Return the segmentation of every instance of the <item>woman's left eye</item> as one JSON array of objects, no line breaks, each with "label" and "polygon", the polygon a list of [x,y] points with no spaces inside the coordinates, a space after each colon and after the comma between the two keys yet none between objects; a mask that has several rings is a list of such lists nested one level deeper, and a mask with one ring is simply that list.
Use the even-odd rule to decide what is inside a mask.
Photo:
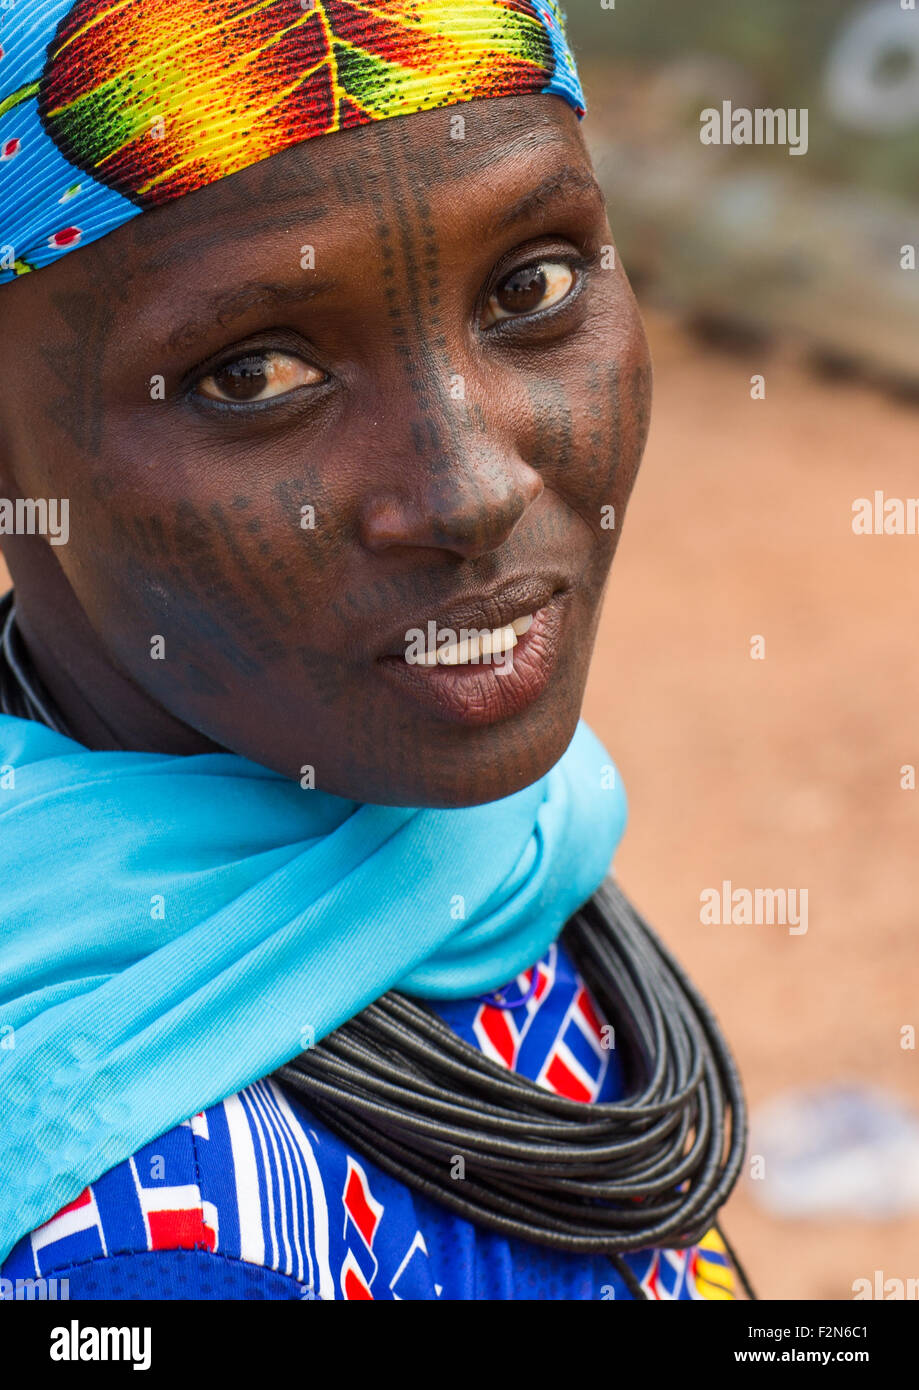
[{"label": "woman's left eye", "polygon": [[303,386],[321,384],[325,379],[324,373],[298,357],[282,352],[267,351],[248,353],[225,364],[205,377],[200,379],[195,388],[196,393],[208,399],[228,403],[257,403],[285,395]]},{"label": "woman's left eye", "polygon": [[516,270],[505,278],[490,297],[486,309],[484,327],[489,327],[501,320],[530,315],[555,306],[567,297],[575,283],[575,273],[571,266],[563,262],[544,261]]}]

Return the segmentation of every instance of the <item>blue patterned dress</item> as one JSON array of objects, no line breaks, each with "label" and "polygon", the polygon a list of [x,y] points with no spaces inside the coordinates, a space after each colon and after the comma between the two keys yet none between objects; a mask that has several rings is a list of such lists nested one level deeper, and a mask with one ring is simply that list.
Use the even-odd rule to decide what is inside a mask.
[{"label": "blue patterned dress", "polygon": [[[184,1122],[100,1177],[57,1215],[17,1243],[0,1271],[6,1279],[56,1279],[58,1296],[80,1299],[435,1300],[628,1299],[632,1296],[606,1257],[562,1253],[482,1229],[409,1188],[351,1150],[276,1082],[266,1078]],[[437,1012],[466,1042],[551,1091],[588,1103],[621,1098],[622,1082],[616,1052],[604,1043],[604,1022],[564,948],[557,944],[515,983],[529,1002],[513,1010],[475,999],[437,1004]],[[650,1300],[733,1299],[733,1275],[721,1239],[713,1231],[692,1251],[646,1251],[626,1258]]]}]

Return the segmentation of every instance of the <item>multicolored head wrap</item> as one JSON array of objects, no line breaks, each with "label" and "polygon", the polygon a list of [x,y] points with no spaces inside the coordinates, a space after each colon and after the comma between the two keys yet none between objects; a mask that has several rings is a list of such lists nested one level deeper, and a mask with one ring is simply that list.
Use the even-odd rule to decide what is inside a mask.
[{"label": "multicolored head wrap", "polygon": [[483,98],[542,93],[558,94],[583,116],[584,98],[558,6],[553,0],[20,0],[12,9],[0,8],[0,283],[45,265],[105,235],[140,213],[215,182],[306,139],[375,121]]}]

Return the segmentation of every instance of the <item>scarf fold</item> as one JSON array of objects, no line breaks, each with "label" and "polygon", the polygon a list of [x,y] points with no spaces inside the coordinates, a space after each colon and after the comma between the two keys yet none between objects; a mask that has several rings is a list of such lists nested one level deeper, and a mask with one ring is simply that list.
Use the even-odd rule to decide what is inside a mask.
[{"label": "scarf fold", "polygon": [[608,754],[583,721],[562,759],[541,780],[500,801],[450,811],[359,804],[309,789],[229,753],[189,757],[94,752],[34,722],[0,715],[0,1245],[0,1261],[23,1235],[55,1214],[101,1174],[190,1115],[253,1083],[317,1042],[390,989],[432,998],[457,998],[497,988],[534,963],[603,880],[626,823],[625,797]]}]

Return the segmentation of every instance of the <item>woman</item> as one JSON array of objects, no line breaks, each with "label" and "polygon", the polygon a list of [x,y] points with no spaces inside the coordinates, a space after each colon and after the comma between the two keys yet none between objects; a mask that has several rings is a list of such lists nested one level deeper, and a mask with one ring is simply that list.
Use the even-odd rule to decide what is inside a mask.
[{"label": "woman", "polygon": [[17,9],[4,34],[0,92],[4,263],[0,477],[13,521],[3,547],[15,584],[3,610],[0,978],[3,1006],[0,1247],[6,1277],[69,1278],[70,1297],[569,1298],[732,1297],[727,1253],[712,1224],[738,1173],[745,1125],[732,1065],[704,1005],[605,876],[625,822],[622,792],[608,755],[578,718],[605,585],[648,430],[648,349],[578,127],[584,104],[557,7],[546,0],[378,1],[371,7],[348,0],[56,0]]}]

